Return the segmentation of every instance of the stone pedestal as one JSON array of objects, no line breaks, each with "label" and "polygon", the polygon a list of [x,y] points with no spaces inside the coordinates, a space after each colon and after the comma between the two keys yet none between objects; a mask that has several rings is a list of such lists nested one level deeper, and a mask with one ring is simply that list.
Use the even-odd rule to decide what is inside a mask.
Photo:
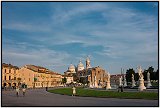
[{"label": "stone pedestal", "polygon": [[147,81],[147,88],[150,88],[152,86],[150,81],[151,80]]},{"label": "stone pedestal", "polygon": [[93,87],[92,83],[89,83],[89,87],[92,88],[93,88]]},{"label": "stone pedestal", "polygon": [[98,85],[96,81],[95,80],[94,87],[94,88],[98,88]]},{"label": "stone pedestal", "polygon": [[111,89],[110,82],[109,80],[106,84],[106,89]]},{"label": "stone pedestal", "polygon": [[147,88],[144,86],[144,79],[140,79],[139,81],[139,85],[138,90],[140,91],[142,91]]},{"label": "stone pedestal", "polygon": [[124,82],[124,87],[128,86],[127,85],[127,82],[125,80]]},{"label": "stone pedestal", "polygon": [[135,84],[135,82],[136,81],[132,80],[132,87],[133,87],[137,86]]}]

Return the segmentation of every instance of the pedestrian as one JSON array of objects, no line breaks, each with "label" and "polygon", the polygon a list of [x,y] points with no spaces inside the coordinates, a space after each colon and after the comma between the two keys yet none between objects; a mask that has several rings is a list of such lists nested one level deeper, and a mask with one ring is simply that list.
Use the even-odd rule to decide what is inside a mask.
[{"label": "pedestrian", "polygon": [[26,89],[24,88],[22,89],[23,93],[23,96],[25,96]]},{"label": "pedestrian", "polygon": [[48,91],[48,87],[46,87],[46,91]]},{"label": "pedestrian", "polygon": [[72,89],[72,96],[75,96],[76,94],[76,88],[74,86]]},{"label": "pedestrian", "polygon": [[16,94],[18,98],[19,95],[19,87],[17,85],[16,90]]}]

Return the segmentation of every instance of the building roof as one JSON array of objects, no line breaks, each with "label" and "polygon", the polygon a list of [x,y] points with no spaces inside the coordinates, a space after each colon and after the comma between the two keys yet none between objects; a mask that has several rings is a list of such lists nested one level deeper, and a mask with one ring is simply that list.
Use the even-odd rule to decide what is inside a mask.
[{"label": "building roof", "polygon": [[30,65],[26,65],[23,67],[26,67],[28,69],[33,70],[31,71],[42,73],[51,74],[62,75],[56,72],[54,72],[46,68],[40,66]]},{"label": "building roof", "polygon": [[3,63],[2,66],[3,67],[7,67],[16,69],[20,69],[18,68],[20,67],[14,66],[10,64]]}]

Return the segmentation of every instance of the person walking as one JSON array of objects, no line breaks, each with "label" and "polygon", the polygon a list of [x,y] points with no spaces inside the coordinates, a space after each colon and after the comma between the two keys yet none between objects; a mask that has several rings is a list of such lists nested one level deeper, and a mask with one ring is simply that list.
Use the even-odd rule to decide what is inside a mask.
[{"label": "person walking", "polygon": [[25,96],[26,88],[23,88],[23,90],[22,88],[23,96]]},{"label": "person walking", "polygon": [[16,90],[16,94],[18,98],[19,96],[19,87],[17,85]]},{"label": "person walking", "polygon": [[72,89],[72,96],[75,96],[76,94],[76,88],[74,86]]}]

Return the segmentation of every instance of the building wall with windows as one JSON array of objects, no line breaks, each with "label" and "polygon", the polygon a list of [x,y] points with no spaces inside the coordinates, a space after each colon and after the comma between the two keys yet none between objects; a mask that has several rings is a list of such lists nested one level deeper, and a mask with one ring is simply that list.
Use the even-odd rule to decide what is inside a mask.
[{"label": "building wall with windows", "polygon": [[[62,82],[62,78],[61,74],[56,73],[43,67],[32,65],[26,65],[19,70],[22,76],[20,77],[22,77],[22,81],[30,88],[34,88],[35,86],[35,88],[46,87],[52,87],[61,85]],[[28,74],[25,74],[26,73]]]},{"label": "building wall with windows", "polygon": [[23,67],[19,69],[19,72],[21,76],[20,79],[21,77],[21,83],[22,83],[26,84],[28,88],[32,88],[34,84],[33,85],[34,80],[34,76],[35,72],[34,71],[29,69],[25,67]]},{"label": "building wall with windows", "polygon": [[[2,67],[2,87],[7,86],[5,87],[10,87],[20,85],[24,84],[27,85],[27,88],[32,88],[49,87],[60,86],[62,83],[62,75],[54,72],[43,67],[32,65],[26,65],[22,67],[19,69],[18,67],[6,64],[3,64]],[[15,82],[15,85],[14,84]]]},{"label": "building wall with windows", "polygon": [[17,86],[19,82],[18,79],[20,77],[19,70],[18,72],[19,68],[16,66],[14,66],[10,64],[7,64],[3,63],[2,66],[2,87],[10,87]]}]

